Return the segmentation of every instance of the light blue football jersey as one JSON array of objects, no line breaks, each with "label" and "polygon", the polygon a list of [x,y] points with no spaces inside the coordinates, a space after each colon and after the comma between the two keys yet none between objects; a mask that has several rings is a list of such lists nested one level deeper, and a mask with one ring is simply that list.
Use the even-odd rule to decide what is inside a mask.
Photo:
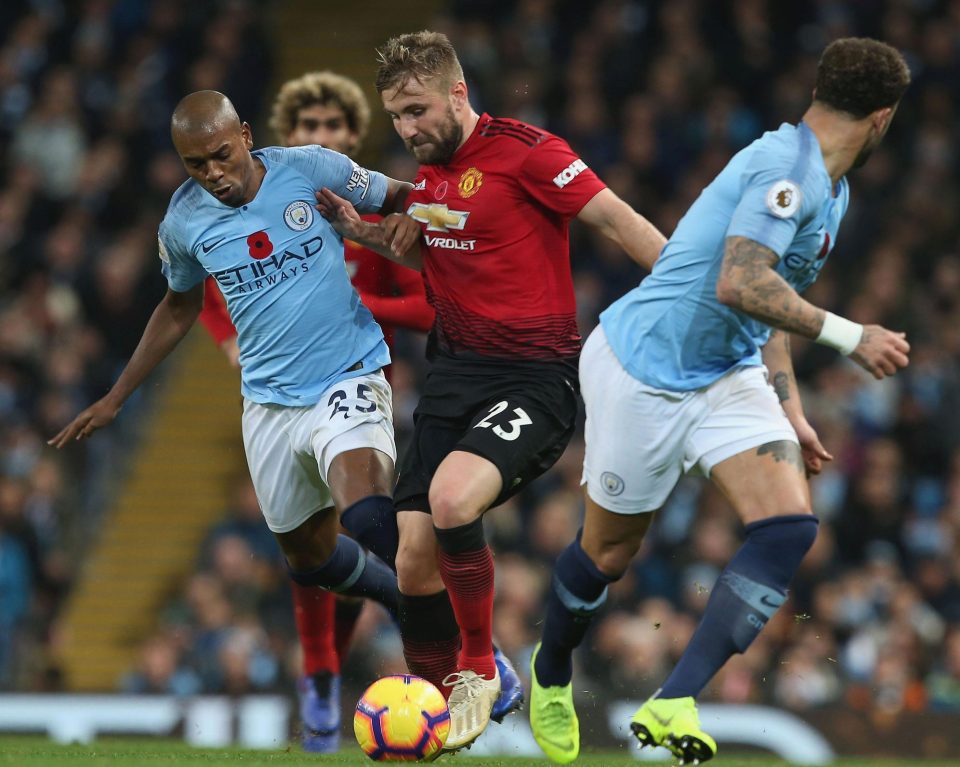
[{"label": "light blue football jersey", "polygon": [[315,404],[324,390],[341,380],[373,372],[390,363],[389,353],[380,328],[352,286],[345,266],[343,240],[314,208],[316,190],[324,186],[352,202],[359,212],[378,212],[386,197],[387,181],[382,174],[365,170],[343,155],[315,146],[294,148],[271,147],[253,152],[267,167],[261,186],[253,201],[236,208],[225,205],[190,179],[175,192],[159,231],[162,270],[172,291],[185,292],[210,275],[217,280],[238,333],[243,396],[255,402],[297,406]]},{"label": "light blue football jersey", "polygon": [[827,172],[815,134],[803,123],[797,126],[786,124],[766,134],[735,155],[721,173],[706,187],[676,227],[649,276],[641,284],[602,312],[600,319],[612,350],[630,374],[651,387],[682,392],[705,387],[736,367],[761,365],[761,348],[769,338],[770,326],[719,302],[715,293],[727,236],[741,236],[765,245],[781,257],[775,270],[800,293],[815,281],[836,241],[839,225],[849,202],[849,189],[845,178],[834,186]]}]

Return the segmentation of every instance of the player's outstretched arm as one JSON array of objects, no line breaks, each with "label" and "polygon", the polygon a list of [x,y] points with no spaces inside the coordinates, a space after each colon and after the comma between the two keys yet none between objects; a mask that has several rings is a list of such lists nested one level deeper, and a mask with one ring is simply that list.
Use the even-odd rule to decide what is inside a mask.
[{"label": "player's outstretched arm", "polygon": [[316,192],[317,209],[342,237],[356,242],[393,261],[418,271],[422,265],[422,257],[420,249],[421,230],[416,221],[402,213],[392,213],[377,222],[364,221],[351,203],[327,188],[323,188]]},{"label": "player's outstretched arm", "polygon": [[158,364],[165,359],[187,333],[199,314],[203,299],[203,282],[184,294],[169,290],[153,313],[133,354],[117,381],[105,396],[83,411],[47,443],[60,449],[73,440],[84,439],[100,428],[112,422],[126,400]]},{"label": "player's outstretched arm", "polygon": [[653,266],[667,240],[660,231],[608,188],[600,191],[583,207],[577,218],[595,228],[608,238],[619,245],[632,259],[649,271]]},{"label": "player's outstretched arm", "polygon": [[716,288],[717,298],[721,303],[741,311],[774,327],[815,339],[822,328],[826,312],[803,299],[775,270],[779,257],[773,250],[753,240],[743,237],[728,237],[725,242],[724,256]]},{"label": "player's outstretched arm", "polygon": [[772,386],[790,422],[797,434],[808,476],[820,473],[823,461],[830,461],[834,458],[822,445],[815,431],[805,417],[794,372],[790,348],[790,335],[784,331],[773,329],[767,342],[762,351],[763,361],[768,370]]},{"label": "player's outstretched arm", "polygon": [[773,327],[798,334],[834,348],[852,359],[878,379],[891,375],[908,364],[909,345],[904,334],[891,331],[877,325],[862,326],[828,312],[805,301],[774,269],[779,257],[774,251],[749,238],[734,236],[726,238],[724,256],[715,292],[720,302],[745,313]]}]

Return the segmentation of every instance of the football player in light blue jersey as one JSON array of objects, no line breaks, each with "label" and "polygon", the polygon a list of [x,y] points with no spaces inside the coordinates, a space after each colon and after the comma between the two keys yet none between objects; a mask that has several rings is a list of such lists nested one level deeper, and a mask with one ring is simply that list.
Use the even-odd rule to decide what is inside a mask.
[{"label": "football player in light blue jersey", "polygon": [[694,699],[733,653],[744,652],[786,597],[788,585],[817,533],[807,481],[830,456],[803,415],[790,357],[789,333],[796,333],[837,349],[880,379],[909,364],[905,336],[874,325],[862,326],[810,304],[798,295],[815,280],[836,240],[849,195],[845,174],[863,163],[885,135],[911,76],[901,54],[876,40],[847,38],[828,45],[819,63],[813,101],[799,125],[782,125],[737,154],[688,210],[645,281],[605,311],[581,354],[581,384],[587,412],[584,472],[586,515],[581,535],[557,558],[542,639],[534,660],[533,686],[552,707],[549,731],[533,731],[546,750],[579,739],[571,685],[571,655],[606,596],[608,584],[621,578],[638,549],[651,519],[683,473],[694,470],[709,477],[726,496],[746,526],[744,543],[719,577],[698,628],[669,679],[634,715],[630,727],[642,745],[664,745],[684,763],[704,762],[716,753],[716,742],[701,729]]},{"label": "football player in light blue jersey", "polygon": [[806,123],[784,124],[739,152],[695,201],[664,248],[649,278],[602,313],[601,320],[608,344],[629,374],[651,387],[673,391],[690,391],[708,386],[735,368],[762,365],[761,352],[772,326],[718,296],[717,283],[722,271],[725,242],[728,237],[742,237],[765,247],[778,257],[771,269],[798,294],[811,284],[827,261],[850,197],[845,177],[834,183],[827,171],[816,136]]},{"label": "football player in light blue jersey", "polygon": [[336,510],[364,523],[349,527],[355,539],[392,564],[396,552],[397,530],[392,498],[395,456],[390,388],[380,369],[390,361],[381,331],[351,286],[343,258],[343,240],[313,208],[316,189],[333,187],[361,210],[388,215],[389,236],[404,253],[419,235],[419,226],[391,213],[401,209],[410,186],[359,167],[345,156],[319,147],[252,149],[252,134],[225,95],[202,90],[182,99],[171,120],[172,138],[190,178],[175,194],[160,228],[160,258],[169,289],[155,311],[129,363],[107,395],[81,413],[49,442],[59,448],[110,423],[128,397],[185,336],[202,308],[204,278],[210,273],[217,279],[237,330],[242,366],[244,444],[250,471],[267,524],[277,537],[295,582],[377,600],[394,612],[398,596],[395,573],[381,560],[370,556],[351,538],[338,534]]}]

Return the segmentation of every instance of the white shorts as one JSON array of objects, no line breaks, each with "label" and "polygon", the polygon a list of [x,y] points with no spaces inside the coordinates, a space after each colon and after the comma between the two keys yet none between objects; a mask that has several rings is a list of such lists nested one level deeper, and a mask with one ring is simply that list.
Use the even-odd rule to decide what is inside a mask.
[{"label": "white shorts", "polygon": [[244,445],[251,476],[264,517],[270,530],[276,533],[288,532],[298,527],[316,512],[333,505],[327,482],[327,475],[333,459],[341,453],[358,448],[374,448],[396,460],[396,451],[392,421],[392,393],[384,374],[380,371],[339,382],[325,391],[315,406],[293,407],[244,401],[242,424]]},{"label": "white shorts", "polygon": [[787,440],[797,443],[797,437],[761,367],[736,368],[706,388],[682,392],[665,391],[645,385],[628,373],[610,348],[602,326],[598,325],[585,343],[580,359],[581,390],[586,407],[584,479],[590,498],[608,511],[626,514],[653,512],[662,506],[683,472],[696,472],[708,476],[715,465],[739,453],[772,441]]}]

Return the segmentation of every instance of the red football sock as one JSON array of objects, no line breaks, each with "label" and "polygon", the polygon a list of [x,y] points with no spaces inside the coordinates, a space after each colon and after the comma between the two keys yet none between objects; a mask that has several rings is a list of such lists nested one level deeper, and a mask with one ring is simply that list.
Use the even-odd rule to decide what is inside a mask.
[{"label": "red football sock", "polygon": [[443,680],[458,669],[458,657],[461,641],[459,630],[446,590],[433,595],[415,596],[400,594],[398,620],[405,658],[410,672],[425,679],[435,685],[448,698],[452,688],[443,685]]},{"label": "red football sock", "polygon": [[291,581],[293,592],[295,618],[299,637],[304,653],[304,674],[309,675],[324,672],[340,674],[340,664],[334,640],[335,606],[336,599],[333,593],[317,587],[303,586]]},{"label": "red football sock", "polygon": [[496,675],[496,669],[492,647],[492,635],[494,588],[494,568],[492,552],[485,543],[481,549],[451,553],[441,548],[439,559],[440,573],[448,592],[462,637],[459,665],[460,669],[470,669],[490,680]]},{"label": "red football sock", "polygon": [[337,656],[342,664],[348,656],[350,643],[364,604],[363,600],[351,598],[337,598],[335,609],[335,648]]},{"label": "red football sock", "polygon": [[457,671],[458,667],[458,652],[460,645],[460,635],[452,639],[436,641],[420,641],[408,638],[403,640],[403,649],[406,662],[411,673],[430,682],[441,691],[445,698],[449,697],[453,687],[444,685],[443,681],[448,675]]}]

